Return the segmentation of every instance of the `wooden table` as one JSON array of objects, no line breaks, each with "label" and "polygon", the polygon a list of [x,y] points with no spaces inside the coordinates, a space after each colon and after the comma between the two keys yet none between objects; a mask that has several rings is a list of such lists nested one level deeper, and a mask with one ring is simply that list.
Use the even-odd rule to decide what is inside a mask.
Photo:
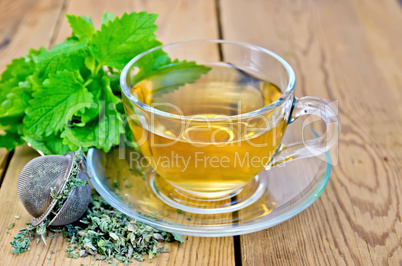
[{"label": "wooden table", "polygon": [[[69,35],[70,31],[64,13],[70,13],[92,17],[96,25],[100,25],[100,15],[105,9],[120,15],[124,12],[145,10],[160,14],[158,36],[164,43],[194,39],[214,39],[221,38],[248,42],[265,47],[284,57],[293,67],[297,76],[296,96],[312,95],[339,101],[342,130],[339,141],[338,165],[334,167],[330,182],[321,197],[309,208],[295,217],[273,228],[243,236],[215,238],[185,237],[185,244],[170,244],[170,254],[158,255],[152,264],[165,265],[349,265],[402,265],[402,104],[402,2],[395,0],[372,1],[354,0],[325,1],[207,0],[152,0],[148,1],[72,0],[1,0],[0,5],[0,64],[1,70],[15,57],[21,56],[28,48],[51,47]],[[14,234],[29,221],[29,216],[18,200],[16,192],[17,177],[23,166],[37,154],[25,145],[10,153],[0,149],[0,174],[2,178],[0,193],[0,234],[0,265],[48,264],[53,265],[87,265],[92,262],[89,258],[74,260],[65,257],[66,242],[58,235],[46,245],[33,243],[30,251],[18,256],[12,255],[9,242]],[[6,235],[6,228],[12,221],[17,224]],[[21,216],[17,221],[15,215]]]}]

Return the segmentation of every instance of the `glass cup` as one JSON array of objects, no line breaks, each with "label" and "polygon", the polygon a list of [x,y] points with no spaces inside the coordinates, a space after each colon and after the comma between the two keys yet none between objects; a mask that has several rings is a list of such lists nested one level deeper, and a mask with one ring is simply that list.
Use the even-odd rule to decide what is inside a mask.
[{"label": "glass cup", "polygon": [[[287,161],[319,155],[329,150],[337,140],[339,121],[335,107],[326,100],[316,97],[305,97],[298,99],[294,96],[295,76],[289,64],[276,54],[263,48],[250,44],[218,40],[206,40],[176,43],[154,48],[135,57],[125,66],[120,78],[124,106],[131,132],[143,156],[155,172],[149,180],[154,193],[162,200],[172,206],[197,213],[212,213],[227,212],[242,208],[256,201],[260,195],[261,183],[258,174],[262,169],[272,167]],[[298,143],[283,145],[282,138],[288,125],[300,116],[317,115],[326,123],[325,133],[319,137]]]}]

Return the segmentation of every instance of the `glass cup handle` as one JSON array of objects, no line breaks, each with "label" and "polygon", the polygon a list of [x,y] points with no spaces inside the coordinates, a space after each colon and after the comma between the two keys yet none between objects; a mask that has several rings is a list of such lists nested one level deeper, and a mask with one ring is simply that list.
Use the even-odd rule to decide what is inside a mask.
[{"label": "glass cup handle", "polygon": [[314,139],[304,140],[300,142],[284,145],[282,145],[280,149],[274,157],[270,164],[267,167],[268,169],[281,163],[287,161],[310,157],[317,156],[326,152],[335,144],[338,138],[339,128],[339,123],[340,125],[337,109],[333,104],[326,100],[318,97],[308,96],[299,99],[295,98],[294,104],[290,113],[289,124],[293,122],[299,117],[307,115],[314,115],[323,120],[326,125],[326,130],[324,134]]}]

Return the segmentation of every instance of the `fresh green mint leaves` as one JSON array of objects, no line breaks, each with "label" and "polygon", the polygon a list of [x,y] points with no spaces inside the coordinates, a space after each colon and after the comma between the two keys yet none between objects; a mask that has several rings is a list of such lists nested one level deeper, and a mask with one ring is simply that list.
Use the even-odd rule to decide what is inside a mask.
[{"label": "fresh green mint leaves", "polygon": [[[162,44],[155,37],[157,15],[144,12],[125,14],[119,17],[105,11],[101,18],[102,25],[99,31],[95,29],[91,19],[83,16],[67,15],[67,19],[72,29],[72,35],[49,51],[44,48],[37,50],[30,49],[26,56],[13,60],[0,76],[0,146],[10,150],[27,141],[34,148],[46,154],[64,154],[69,150],[76,150],[80,145],[85,152],[90,146],[102,149],[106,152],[119,143],[122,136],[130,136],[124,131],[125,118],[120,97],[119,76],[122,69],[132,58],[145,51]],[[161,50],[144,56],[138,64],[140,70],[135,80],[149,79],[159,86],[155,93],[167,93],[186,83],[194,81],[210,69],[192,62],[173,60]],[[170,82],[161,76],[167,74],[175,78]]]},{"label": "fresh green mint leaves", "polygon": [[102,65],[106,65],[122,71],[124,67],[134,56],[146,51],[151,48],[161,45],[160,41],[157,41],[154,33],[157,29],[157,27],[154,23],[157,17],[157,14],[149,14],[145,12],[138,13],[124,14],[121,18],[117,18],[102,25],[101,30],[96,32],[89,44],[90,50],[94,55],[96,60]]},{"label": "fresh green mint leaves", "polygon": [[[84,81],[78,70],[66,70],[50,73],[49,78],[44,81],[42,85],[33,92],[33,99],[29,101],[29,104],[25,110],[26,115],[23,120],[25,125],[24,130],[27,135],[40,135],[48,136],[53,133],[57,134],[63,129],[65,124],[73,118],[74,113],[84,109],[81,107],[90,107],[93,96],[84,85]],[[84,103],[84,106],[79,106],[81,110],[73,110],[77,103]]]}]

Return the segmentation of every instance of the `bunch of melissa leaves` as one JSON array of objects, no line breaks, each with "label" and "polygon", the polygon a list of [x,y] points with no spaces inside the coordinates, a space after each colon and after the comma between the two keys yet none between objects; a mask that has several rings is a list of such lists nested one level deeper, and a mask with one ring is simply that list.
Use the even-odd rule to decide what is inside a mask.
[{"label": "bunch of melissa leaves", "polygon": [[[43,48],[36,50],[30,49],[27,55],[13,60],[1,75],[0,82],[0,146],[11,150],[27,141],[34,148],[46,154],[64,154],[69,150],[76,150],[80,145],[85,152],[91,146],[107,152],[124,138],[131,138],[130,133],[125,134],[125,116],[120,95],[119,78],[121,70],[132,58],[145,51],[161,45],[154,34],[157,29],[155,22],[157,15],[144,12],[125,14],[119,18],[106,11],[102,16],[100,30],[95,30],[91,19],[84,16],[66,15],[73,34],[63,42],[54,46],[50,51]],[[154,77],[173,71],[181,73],[175,84],[182,84],[193,81],[209,71],[209,68],[186,61],[171,60],[166,53],[161,51],[140,61],[138,66],[140,71],[135,78],[137,82],[150,76]]]}]

